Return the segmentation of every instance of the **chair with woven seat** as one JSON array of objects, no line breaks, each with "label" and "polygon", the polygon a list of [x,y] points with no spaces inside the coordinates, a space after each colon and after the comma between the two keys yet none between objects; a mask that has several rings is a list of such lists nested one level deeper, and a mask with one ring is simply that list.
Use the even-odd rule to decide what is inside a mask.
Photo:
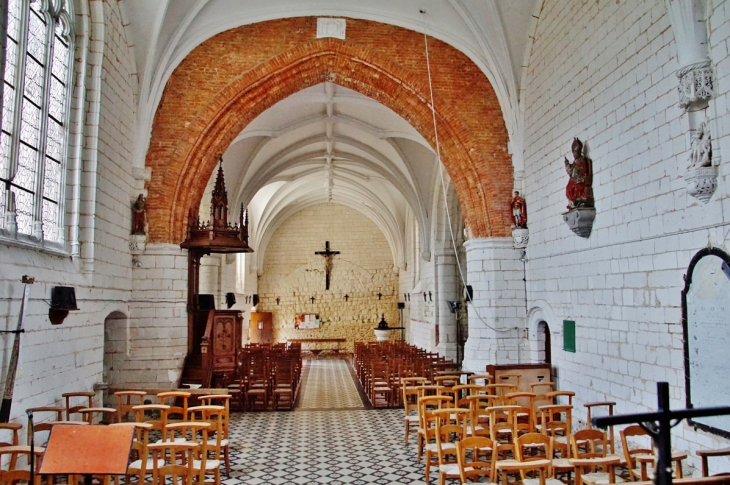
[{"label": "chair with woven seat", "polygon": [[[477,384],[483,386],[485,386],[492,383],[492,376],[488,374],[476,374],[468,377],[467,380],[469,384]],[[481,384],[478,382],[481,381]]]},{"label": "chair with woven seat", "polygon": [[419,382],[411,380],[413,378],[404,378],[401,385],[402,391],[402,400],[405,412],[404,422],[405,424],[405,443],[409,444],[409,434],[413,432],[417,433],[419,424],[418,407],[418,401],[420,390],[415,386],[407,385],[411,383],[415,384]]},{"label": "chair with woven seat", "polygon": [[223,439],[223,417],[225,410],[224,406],[207,405],[188,408],[188,416],[191,421],[187,424],[202,423],[209,425],[204,433],[205,439],[202,441],[203,445],[200,450],[199,456],[195,463],[194,468],[203,476],[208,473],[214,474],[215,485],[221,485],[220,469],[221,465],[221,450]]},{"label": "chair with woven seat", "polygon": [[[137,483],[145,483],[147,475],[152,475],[153,466],[152,459],[149,455],[149,433],[153,426],[148,423],[126,422],[112,424],[109,426],[134,427],[135,431],[135,438],[132,443],[131,452],[132,461],[128,464],[126,483],[130,483],[129,476],[137,476]],[[164,465],[164,460],[157,465],[160,466]]]},{"label": "chair with woven seat", "polygon": [[[152,485],[192,485],[194,474],[194,454],[200,445],[192,442],[177,443],[171,442],[151,444],[147,447],[152,455],[152,472],[153,476]],[[166,461],[166,457],[170,457],[170,462]],[[198,475],[199,483],[203,482]]]},{"label": "chair with woven seat", "polygon": [[164,437],[165,429],[168,423],[167,418],[167,413],[171,406],[158,404],[151,404],[147,405],[133,406],[132,410],[135,412],[135,418],[137,423],[147,423],[151,425],[153,430],[159,431],[162,437]]},{"label": "chair with woven seat", "polygon": [[[443,407],[448,407],[448,404],[454,399],[450,396],[425,396],[419,398],[418,403],[419,427],[418,434],[419,432],[417,459],[419,463],[423,454],[424,450],[428,450],[430,445],[435,441],[435,420],[433,416],[434,411]],[[430,458],[430,454],[428,454],[426,466],[430,472],[430,465],[428,461]]]},{"label": "chair with woven seat", "polygon": [[[14,445],[10,446],[0,447],[0,462],[9,464],[7,469],[0,470],[0,483],[11,485],[21,482],[30,483],[30,466],[17,467],[18,461],[31,464],[31,451],[29,446],[22,446]],[[34,449],[35,461],[34,466],[35,472],[33,485],[40,485],[41,481],[41,476],[37,472],[40,468],[40,464],[45,448],[37,446]]]},{"label": "chair with woven seat", "polygon": [[[620,431],[620,436],[625,458],[631,481],[637,481],[644,480],[640,467],[635,458],[638,455],[652,455],[654,452],[651,443],[650,435],[645,429],[638,425],[630,425]],[[632,445],[635,444],[636,437],[644,437],[644,443],[648,443],[649,447],[635,446],[630,446],[629,439],[633,439]],[[650,474],[647,478],[653,478]]]},{"label": "chair with woven seat", "polygon": [[144,404],[144,398],[147,394],[146,391],[136,391],[133,390],[129,391],[118,391],[113,393],[116,398],[117,420],[118,424],[129,420],[129,415],[132,414],[132,422],[135,418],[132,408],[135,406]]},{"label": "chair with woven seat", "polygon": [[541,424],[540,432],[554,438],[554,449],[561,452],[561,458],[570,458],[570,435],[572,432],[572,405],[548,405],[539,407]]},{"label": "chair with woven seat", "polygon": [[224,459],[226,467],[226,476],[229,477],[230,471],[229,440],[230,405],[233,395],[207,395],[199,397],[199,399],[204,405],[213,406],[223,406],[224,408],[222,419],[223,420],[222,425],[223,429],[220,444],[221,454]]},{"label": "chair with woven seat", "polygon": [[517,420],[515,428],[518,434],[528,433],[532,433],[536,431],[534,409],[534,402],[536,395],[531,392],[514,392],[506,395],[509,404],[521,406],[517,413]]},{"label": "chair with woven seat", "polygon": [[[460,474],[457,457],[456,442],[463,440],[466,436],[467,423],[470,415],[470,410],[466,408],[446,408],[433,411],[436,427],[436,451],[438,459],[439,485],[444,485],[446,479],[455,479],[460,478]],[[426,461],[428,467],[429,462],[428,451]],[[429,481],[429,475],[425,477]]]},{"label": "chair with woven seat", "polygon": [[[544,472],[537,469],[523,468],[519,470],[523,485],[536,485],[540,483],[547,485],[563,485],[563,482],[554,478],[553,439],[540,433],[528,433],[515,438],[514,443],[515,457],[518,462],[523,464],[538,463],[543,463],[547,460],[547,465],[538,465],[545,468]],[[545,474],[538,478],[528,478],[528,475],[535,472]],[[530,454],[527,454],[528,449]]]},{"label": "chair with woven seat", "polygon": [[[473,436],[464,438],[456,443],[456,455],[460,478],[462,484],[466,484],[468,480],[479,481],[481,477],[487,477],[487,482],[493,483],[495,479],[496,470],[495,470],[496,456],[493,443],[490,438],[483,436]],[[479,458],[482,454],[487,455],[488,459],[480,460]],[[471,454],[467,454],[467,450],[471,450]]]},{"label": "chair with woven seat", "polygon": [[[188,401],[191,395],[189,392],[181,391],[167,391],[158,393],[157,396],[160,400],[160,404],[169,406],[167,413],[167,422],[182,421],[187,420]],[[182,405],[178,405],[179,401]]]},{"label": "chair with woven seat", "polygon": [[[94,392],[83,392],[71,392],[63,393],[61,397],[65,398],[66,406],[65,410],[66,412],[66,420],[71,422],[71,415],[78,413],[81,409],[94,407],[93,404],[93,399],[95,396]],[[72,400],[80,400],[76,398],[80,398],[83,402],[83,404],[72,405]]]},{"label": "chair with woven seat", "polygon": [[575,467],[575,485],[605,485],[609,483],[616,483],[622,481],[619,477],[615,477],[614,466],[620,464],[620,459],[616,456],[606,458],[610,443],[603,431],[596,429],[585,429],[575,432],[570,438],[573,458],[568,461]]},{"label": "chair with woven seat", "polygon": [[516,420],[516,414],[520,407],[515,405],[502,405],[500,406],[493,406],[485,409],[489,412],[489,421],[490,437],[494,443],[495,447],[495,451],[500,457],[503,453],[514,452],[514,442],[513,440],[517,433],[515,428]]}]

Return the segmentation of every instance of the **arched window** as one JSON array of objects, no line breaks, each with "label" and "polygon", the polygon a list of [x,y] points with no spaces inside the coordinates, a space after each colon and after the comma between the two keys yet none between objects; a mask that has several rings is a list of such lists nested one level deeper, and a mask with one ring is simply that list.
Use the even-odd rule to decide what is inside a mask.
[{"label": "arched window", "polygon": [[71,94],[72,52],[72,24],[66,0],[8,0],[7,35],[2,105],[2,131],[0,135],[0,215],[0,224],[4,236],[39,243],[63,244],[64,196],[69,106]]}]

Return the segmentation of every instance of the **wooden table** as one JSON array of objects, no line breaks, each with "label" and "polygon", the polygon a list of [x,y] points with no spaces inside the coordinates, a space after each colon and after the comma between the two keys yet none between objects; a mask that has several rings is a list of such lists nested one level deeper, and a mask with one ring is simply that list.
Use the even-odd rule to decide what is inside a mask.
[{"label": "wooden table", "polygon": [[323,351],[327,350],[331,350],[338,354],[342,349],[340,344],[347,342],[347,338],[304,338],[300,339],[287,339],[287,343],[337,343],[336,348],[332,349],[323,348],[305,349],[311,352],[315,355],[317,355]]}]

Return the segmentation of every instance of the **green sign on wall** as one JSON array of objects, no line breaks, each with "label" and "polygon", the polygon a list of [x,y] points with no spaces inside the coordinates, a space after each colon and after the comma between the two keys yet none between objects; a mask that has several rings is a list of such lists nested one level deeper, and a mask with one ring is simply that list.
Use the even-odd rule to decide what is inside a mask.
[{"label": "green sign on wall", "polygon": [[575,321],[569,320],[563,320],[563,339],[564,343],[563,348],[564,351],[572,352],[576,352],[575,333]]}]

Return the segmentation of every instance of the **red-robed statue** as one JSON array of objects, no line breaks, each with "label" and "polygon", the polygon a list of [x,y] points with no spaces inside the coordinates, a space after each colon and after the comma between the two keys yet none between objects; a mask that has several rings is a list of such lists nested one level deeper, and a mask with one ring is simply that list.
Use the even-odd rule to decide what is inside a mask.
[{"label": "red-robed statue", "polygon": [[566,195],[569,201],[567,208],[570,210],[579,207],[586,208],[590,208],[594,207],[594,200],[592,187],[593,173],[591,159],[583,155],[583,143],[576,137],[572,144],[572,152],[575,160],[571,164],[565,157],[565,167],[566,171],[570,177],[566,190]]}]

